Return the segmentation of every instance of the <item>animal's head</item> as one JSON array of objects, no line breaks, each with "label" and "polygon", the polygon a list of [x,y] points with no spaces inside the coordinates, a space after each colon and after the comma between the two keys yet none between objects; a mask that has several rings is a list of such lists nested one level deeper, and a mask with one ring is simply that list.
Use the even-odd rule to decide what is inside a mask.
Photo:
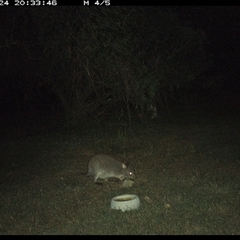
[{"label": "animal's head", "polygon": [[122,163],[122,172],[125,178],[129,179],[133,179],[133,180],[135,179],[135,175],[131,166],[129,166],[129,164]]}]

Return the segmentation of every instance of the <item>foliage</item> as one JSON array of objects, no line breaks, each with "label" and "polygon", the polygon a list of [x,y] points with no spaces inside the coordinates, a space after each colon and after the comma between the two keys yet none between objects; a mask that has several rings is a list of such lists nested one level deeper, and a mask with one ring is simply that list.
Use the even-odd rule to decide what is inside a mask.
[{"label": "foliage", "polygon": [[[195,80],[202,73],[206,66],[204,47],[205,35],[199,30],[194,30],[186,26],[174,15],[158,7],[121,7],[103,8],[63,7],[52,9],[20,9],[16,19],[16,25],[13,32],[20,42],[26,46],[31,55],[38,55],[38,60],[41,60],[41,66],[35,73],[41,77],[37,78],[38,85],[45,86],[57,95],[70,119],[76,121],[80,118],[89,114],[100,120],[101,116],[110,115],[116,118],[121,119],[127,116],[130,122],[136,111],[145,114],[149,106],[161,100],[162,94],[173,90]],[[20,25],[21,21],[21,28],[16,27]],[[37,84],[33,80],[32,84]]]}]

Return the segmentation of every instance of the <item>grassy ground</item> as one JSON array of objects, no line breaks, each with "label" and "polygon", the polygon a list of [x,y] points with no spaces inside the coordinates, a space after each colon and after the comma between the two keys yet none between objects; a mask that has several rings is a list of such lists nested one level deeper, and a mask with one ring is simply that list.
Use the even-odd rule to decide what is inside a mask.
[{"label": "grassy ground", "polygon": [[[182,113],[144,125],[134,124],[133,132],[127,132],[124,125],[109,124],[104,127],[85,125],[78,129],[33,135],[15,139],[8,137],[6,141],[2,141],[0,147],[1,156],[0,189],[0,234],[175,234],[240,234],[240,187],[239,183],[240,159],[240,132],[239,117],[233,116],[206,114],[186,114]],[[121,182],[106,182],[102,185],[94,184],[92,178],[80,174],[87,171],[88,160],[96,153],[100,152],[119,157],[133,165],[135,169],[136,180],[132,188],[126,189],[121,189]],[[141,203],[139,210],[124,212],[110,209],[110,202],[112,197],[125,193],[130,193],[139,195]],[[147,195],[153,202],[144,201]]]}]

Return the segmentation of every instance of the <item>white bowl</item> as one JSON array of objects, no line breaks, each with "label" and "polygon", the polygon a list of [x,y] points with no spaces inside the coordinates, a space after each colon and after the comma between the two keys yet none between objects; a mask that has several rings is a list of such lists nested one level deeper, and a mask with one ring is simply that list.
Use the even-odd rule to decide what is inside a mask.
[{"label": "white bowl", "polygon": [[123,212],[132,210],[137,209],[138,209],[140,205],[140,201],[138,196],[133,194],[123,194],[125,195],[120,195],[113,198],[112,197],[111,204],[111,209],[121,210]]}]

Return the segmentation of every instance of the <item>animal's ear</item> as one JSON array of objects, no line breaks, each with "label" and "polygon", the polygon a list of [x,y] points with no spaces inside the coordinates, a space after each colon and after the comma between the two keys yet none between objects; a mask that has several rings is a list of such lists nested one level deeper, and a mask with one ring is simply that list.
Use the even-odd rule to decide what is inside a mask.
[{"label": "animal's ear", "polygon": [[122,163],[122,168],[125,169],[127,168],[126,164]]}]

